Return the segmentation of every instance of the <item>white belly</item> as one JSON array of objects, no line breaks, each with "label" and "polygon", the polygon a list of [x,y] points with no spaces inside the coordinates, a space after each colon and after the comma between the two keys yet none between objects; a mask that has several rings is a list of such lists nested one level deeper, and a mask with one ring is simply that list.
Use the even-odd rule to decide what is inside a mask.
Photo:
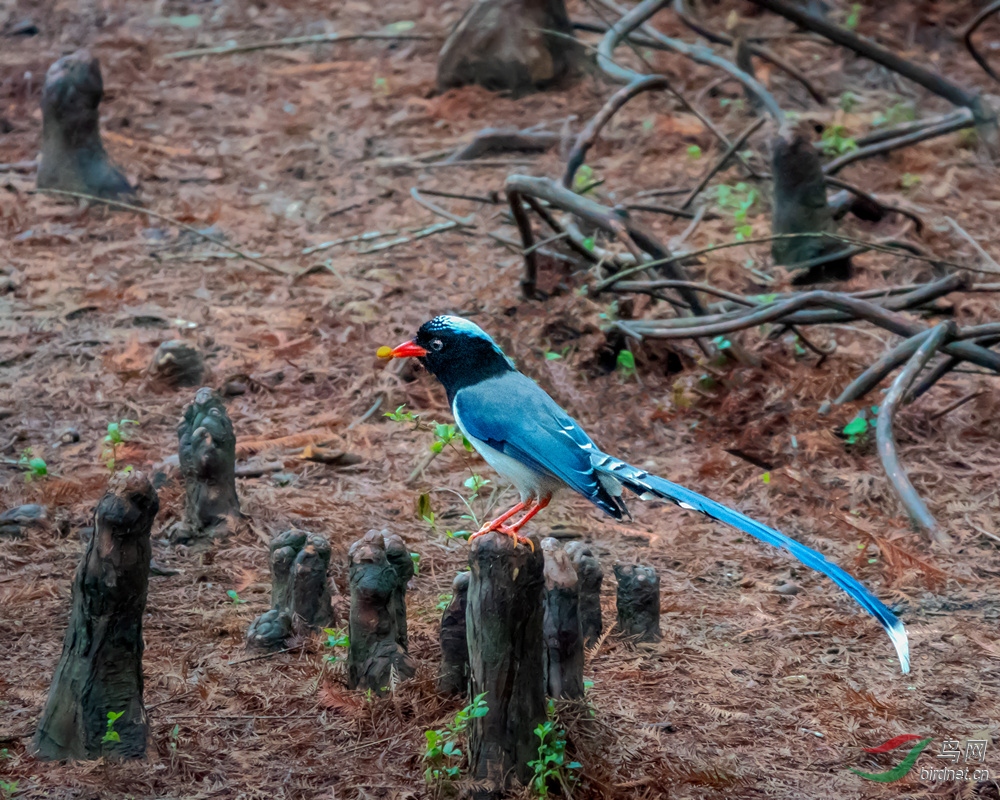
[{"label": "white belly", "polygon": [[520,494],[522,501],[550,496],[563,485],[561,481],[549,475],[540,474],[512,457],[505,454],[470,434],[463,424],[454,406],[452,410],[457,426],[474,448],[502,479],[512,483]]}]

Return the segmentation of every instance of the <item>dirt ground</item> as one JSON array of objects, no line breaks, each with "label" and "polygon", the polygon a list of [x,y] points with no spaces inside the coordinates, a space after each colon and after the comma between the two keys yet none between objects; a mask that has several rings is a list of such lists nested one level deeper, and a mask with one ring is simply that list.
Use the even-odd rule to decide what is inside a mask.
[{"label": "dirt ground", "polygon": [[[901,460],[954,545],[934,548],[910,530],[869,440],[849,446],[837,434],[867,401],[820,416],[816,410],[896,340],[880,330],[833,325],[808,334],[838,350],[822,360],[788,336],[739,335],[763,366],[699,366],[688,347],[636,346],[636,375],[611,370],[603,324],[609,315],[668,316],[668,307],[581,293],[589,278],[547,261],[541,279],[550,299],[528,302],[519,296],[520,256],[486,234],[517,239],[502,204],[435,198],[458,215],[474,214],[476,226],[371,249],[441,220],[410,199],[411,186],[487,196],[511,173],[559,176],[561,154],[495,156],[470,166],[427,166],[414,157],[453,148],[490,125],[579,130],[614,89],[596,74],[566,89],[515,100],[472,88],[434,94],[436,40],[360,41],[183,60],[163,56],[194,45],[339,31],[376,31],[402,20],[440,38],[460,15],[465,3],[279,0],[15,2],[0,10],[0,29],[31,17],[39,34],[0,37],[0,164],[35,159],[40,139],[39,95],[48,64],[83,45],[100,57],[107,91],[102,110],[107,149],[140,189],[145,207],[219,238],[288,274],[274,275],[167,221],[33,194],[34,173],[5,167],[0,178],[0,510],[31,501],[47,506],[48,525],[0,542],[0,797],[424,798],[423,731],[442,725],[462,704],[434,693],[440,598],[466,560],[466,544],[444,532],[466,527],[463,482],[473,473],[495,478],[478,460],[450,447],[408,483],[432,436],[381,416],[402,404],[428,421],[451,422],[442,389],[415,367],[395,374],[373,356],[378,345],[399,343],[437,312],[457,312],[478,322],[610,452],[772,523],[850,570],[900,613],[910,635],[913,671],[903,677],[885,633],[832,585],[779,553],[668,504],[633,502],[634,523],[616,525],[579,497],[560,497],[533,528],[594,543],[605,567],[604,620],[613,620],[615,560],[654,564],[662,579],[662,643],[637,649],[610,635],[586,662],[591,722],[564,711],[573,757],[584,764],[576,798],[999,798],[996,782],[921,781],[917,768],[901,782],[881,786],[849,772],[889,770],[905,751],[871,756],[862,750],[904,733],[934,738],[917,767],[955,766],[938,757],[944,740],[988,739],[985,767],[1000,777],[999,404],[994,377],[958,371],[898,417]],[[124,418],[140,422],[118,461],[164,476],[153,558],[179,574],[151,579],[145,630],[145,699],[152,720],[148,761],[123,765],[40,763],[27,750],[60,651],[82,536],[109,477],[100,454],[106,425]],[[346,549],[369,528],[390,528],[421,558],[409,597],[410,639],[419,674],[382,699],[350,692],[319,637],[271,658],[252,660],[243,643],[249,621],[269,606],[266,541],[290,525],[323,533],[333,544],[332,579],[346,592]],[[181,488],[167,458],[176,453],[176,423],[194,390],[158,390],[143,373],[158,343],[178,337],[198,345],[208,356],[210,386],[227,387],[243,464],[282,461],[281,470],[237,481],[247,523],[206,555],[167,544],[162,533],[181,513]],[[1000,181],[971,136],[960,132],[848,168],[844,178],[921,208],[924,231],[900,218],[848,226],[860,235],[908,237],[938,255],[980,263],[945,218],[950,216],[994,255]],[[710,134],[666,94],[645,94],[618,114],[588,158],[603,202],[619,202],[643,189],[690,187],[722,150]],[[833,99],[821,109],[790,79],[761,63],[760,74],[786,108],[860,134],[895,104],[912,102],[921,116],[948,110],[943,102],[840,49],[800,36],[775,43]],[[971,87],[994,90],[955,34],[980,3],[865,4],[858,29]],[[746,295],[787,290],[787,276],[760,246],[715,253],[691,271],[694,277]],[[718,73],[671,56],[649,56],[732,137],[750,122],[732,83],[702,94]],[[850,290],[928,280],[934,273],[925,263],[863,255]],[[995,294],[951,294],[946,303],[961,323],[1000,320]],[[722,211],[690,234],[688,248],[733,240],[733,221]],[[304,445],[319,442],[361,457],[360,464],[340,469],[300,458]],[[49,476],[29,481],[12,465],[27,451],[47,462]],[[767,186],[746,220],[758,236],[769,233]],[[688,222],[643,214],[665,242]],[[303,254],[303,248],[367,232],[382,236]],[[669,11],[654,20],[666,33],[694,40]],[[434,529],[415,513],[424,492],[436,516]],[[789,31],[789,25],[769,15],[754,20],[765,31]],[[768,127],[749,142],[766,166]],[[710,8],[709,21],[721,30],[732,3]],[[944,415],[937,413],[974,390],[979,397]],[[1000,25],[991,21],[978,38],[997,43]],[[597,19],[588,5],[573,3],[574,19]],[[716,183],[748,180],[733,166]],[[79,431],[79,443],[61,443],[68,427]]]}]

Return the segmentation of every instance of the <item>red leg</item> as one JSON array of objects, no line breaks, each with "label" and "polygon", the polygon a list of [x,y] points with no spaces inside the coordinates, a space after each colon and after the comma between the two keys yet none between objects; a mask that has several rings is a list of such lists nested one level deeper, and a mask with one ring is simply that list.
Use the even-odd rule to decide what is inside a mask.
[{"label": "red leg", "polygon": [[508,519],[525,509],[529,507],[529,504],[522,501],[495,519],[484,524],[477,532],[470,536],[470,540],[491,531],[497,530],[503,527],[503,523]]},{"label": "red leg", "polygon": [[551,499],[551,495],[539,499],[535,505],[529,509],[521,519],[509,526],[509,530],[515,534],[534,516],[548,505]]}]

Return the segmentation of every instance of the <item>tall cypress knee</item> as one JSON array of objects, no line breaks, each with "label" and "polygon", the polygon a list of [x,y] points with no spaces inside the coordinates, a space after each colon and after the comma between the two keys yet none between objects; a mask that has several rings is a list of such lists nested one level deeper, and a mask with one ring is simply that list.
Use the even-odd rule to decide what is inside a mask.
[{"label": "tall cypress knee", "polygon": [[491,532],[472,541],[469,555],[471,574],[466,613],[470,666],[470,694],[474,697],[484,693],[488,714],[470,721],[470,778],[483,787],[477,796],[496,796],[511,785],[513,777],[526,785],[533,773],[527,762],[538,758],[538,741],[533,729],[546,718],[543,638],[544,560],[537,540],[533,551],[525,546],[517,546],[509,536]]},{"label": "tall cypress knee", "polygon": [[585,646],[589,648],[595,645],[603,632],[603,625],[601,603],[601,591],[604,575],[600,562],[589,545],[579,541],[571,541],[565,547],[565,551],[571,558],[579,580],[579,602],[581,623]]},{"label": "tall cypress knee", "polygon": [[549,537],[540,542],[544,557],[545,603],[543,633],[546,650],[546,672],[548,695],[557,698],[579,698],[584,696],[583,670],[584,660],[584,648],[580,612],[579,580],[571,558],[556,539]]},{"label": "tall cypress knee", "polygon": [[439,635],[442,658],[442,662],[438,680],[438,690],[444,694],[465,695],[468,689],[469,656],[467,636],[466,611],[470,574],[467,570],[457,573],[452,586],[452,597],[442,616]]},{"label": "tall cypress knee", "polygon": [[[148,722],[143,700],[142,654],[143,650],[142,620],[145,611],[151,550],[150,531],[159,506],[157,494],[141,471],[115,474],[95,513],[94,533],[77,570],[72,587],[72,609],[62,651],[33,743],[39,757],[45,760],[110,758],[115,759],[141,758],[145,755]],[[120,714],[112,728],[118,740],[104,742],[110,714]]]},{"label": "tall cypress knee", "polygon": [[41,100],[43,116],[42,151],[37,177],[38,189],[57,189],[111,198],[134,193],[124,176],[110,163],[102,143],[99,124],[99,105],[103,97],[103,82],[98,60],[85,49],[59,59],[51,65],[47,73]]}]

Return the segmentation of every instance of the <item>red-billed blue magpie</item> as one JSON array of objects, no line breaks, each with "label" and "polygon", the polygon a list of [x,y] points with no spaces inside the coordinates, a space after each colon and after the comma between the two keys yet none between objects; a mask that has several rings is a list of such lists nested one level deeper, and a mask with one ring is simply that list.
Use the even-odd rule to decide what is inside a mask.
[{"label": "red-billed blue magpie", "polygon": [[[634,467],[601,451],[584,431],[541,387],[521,373],[486,332],[469,320],[452,316],[438,316],[421,326],[415,338],[392,349],[386,347],[379,350],[380,357],[415,357],[445,386],[456,424],[471,444],[500,476],[516,486],[522,501],[481,528],[474,537],[493,530],[512,536],[520,543],[531,543],[517,532],[548,503],[557,490],[567,485],[619,521],[628,512],[621,495],[625,487],[643,499],[662,498],[731,526],[766,543],[787,550],[803,564],[827,576],[881,623],[895,646],[904,674],[910,670],[906,630],[896,616],[855,578],[817,552],[782,533],[688,489]],[[504,523],[524,510],[522,518],[510,524]]]}]

